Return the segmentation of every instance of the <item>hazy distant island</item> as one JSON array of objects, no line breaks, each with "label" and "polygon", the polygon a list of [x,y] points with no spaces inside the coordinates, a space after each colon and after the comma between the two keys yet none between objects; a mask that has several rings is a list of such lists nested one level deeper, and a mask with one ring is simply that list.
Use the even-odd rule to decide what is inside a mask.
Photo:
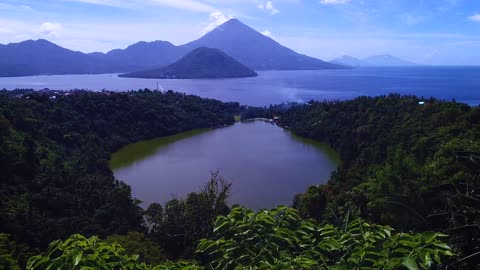
[{"label": "hazy distant island", "polygon": [[344,55],[340,57],[334,59],[330,61],[331,63],[353,67],[399,67],[418,66],[418,64],[402,59],[392,55],[385,54],[383,55],[376,55],[368,57],[364,59],[360,59],[348,55]]},{"label": "hazy distant island", "polygon": [[229,78],[252,77],[257,76],[257,73],[248,67],[242,64],[230,56],[218,49],[204,47],[200,47],[195,49],[174,63],[164,67],[119,75],[119,77],[140,78],[171,79],[192,79],[215,78]]}]

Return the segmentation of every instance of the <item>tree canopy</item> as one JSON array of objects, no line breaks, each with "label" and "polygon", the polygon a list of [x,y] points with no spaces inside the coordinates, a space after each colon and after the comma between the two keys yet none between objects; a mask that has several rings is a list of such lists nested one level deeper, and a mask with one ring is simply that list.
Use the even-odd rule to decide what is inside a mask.
[{"label": "tree canopy", "polygon": [[132,198],[129,186],[115,179],[107,163],[112,152],[129,143],[199,128],[211,128],[231,124],[241,108],[238,103],[226,103],[172,92],[156,92],[145,90],[124,93],[77,91],[68,92],[17,90],[0,92],[0,232],[9,234],[19,243],[26,244],[32,248],[44,248],[55,239],[63,239],[72,234],[97,235],[103,237],[114,234],[125,234],[130,231],[144,231],[143,212],[139,205],[139,200]]},{"label": "tree canopy", "polygon": [[[306,104],[284,104],[267,108],[253,108],[168,91],[160,92],[145,90],[125,93],[76,91],[68,92],[18,90],[0,92],[0,266],[14,268],[25,265],[31,253],[40,254],[30,260],[29,269],[43,269],[50,265],[66,269],[73,269],[78,266],[120,269],[200,269],[204,267],[250,269],[290,268],[319,269],[403,268],[411,269],[452,267],[470,269],[480,265],[480,189],[479,185],[480,143],[480,109],[462,104],[393,94],[379,97],[362,97],[347,101],[310,102]],[[216,172],[204,188],[185,197],[172,199],[164,205],[152,204],[145,211],[139,207],[140,200],[132,198],[129,186],[115,179],[107,161],[111,153],[129,143],[201,128],[212,128],[232,124],[236,114],[245,118],[280,116],[279,124],[290,129],[296,134],[329,144],[340,154],[343,163],[326,184],[313,186],[294,197],[293,209],[283,207],[257,213],[241,208],[230,209],[228,199],[231,185]],[[177,262],[158,262],[171,259]],[[49,246],[49,251],[41,254]]]},{"label": "tree canopy", "polygon": [[294,207],[298,209],[302,216],[338,224],[338,218],[349,213],[376,223],[389,225],[401,231],[443,231],[451,236],[448,241],[460,252],[459,263],[480,266],[480,199],[478,158],[480,151],[480,108],[457,103],[392,94],[388,96],[374,97],[361,97],[350,101],[310,102],[306,105],[296,106],[282,113],[282,125],[288,125],[296,134],[327,143],[337,150],[343,162],[342,167],[334,173],[326,185],[311,186],[305,193],[296,196]]}]

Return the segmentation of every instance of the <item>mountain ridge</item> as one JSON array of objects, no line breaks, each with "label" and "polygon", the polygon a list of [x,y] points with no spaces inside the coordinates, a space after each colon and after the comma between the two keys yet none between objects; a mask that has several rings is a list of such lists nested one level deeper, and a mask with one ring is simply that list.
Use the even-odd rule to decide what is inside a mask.
[{"label": "mountain ridge", "polygon": [[367,62],[365,62],[365,61],[351,56],[345,55],[341,56],[330,61],[332,63],[333,63],[355,67],[369,66],[371,65]]},{"label": "mountain ridge", "polygon": [[86,53],[70,50],[43,39],[26,41],[0,46],[0,76],[23,76],[47,74],[51,75],[72,74],[124,73],[162,67],[173,63],[194,49],[200,47],[206,47],[219,49],[253,70],[295,70],[318,69],[338,69],[347,67],[327,62],[298,53],[282,45],[241,22],[237,19],[231,19],[198,39],[182,45],[176,46],[167,41],[155,41],[149,42],[141,41],[131,45],[124,49],[115,49],[105,53],[96,52]]},{"label": "mountain ridge", "polygon": [[389,54],[383,54],[377,55],[370,56],[364,59],[361,59],[346,55],[336,58],[330,61],[332,63],[340,64],[349,66],[354,67],[385,67],[392,66],[390,67],[399,66],[419,66],[416,63],[399,58]]},{"label": "mountain ridge", "polygon": [[384,54],[380,55],[376,55],[368,57],[363,60],[374,65],[381,66],[417,66],[418,64],[405,60],[399,58],[391,55],[389,54]]},{"label": "mountain ridge", "polygon": [[105,73],[109,71],[110,64],[106,61],[84,53],[70,50],[44,39],[28,40],[17,43],[10,43],[0,47],[0,76],[23,76],[47,74],[72,74]]}]

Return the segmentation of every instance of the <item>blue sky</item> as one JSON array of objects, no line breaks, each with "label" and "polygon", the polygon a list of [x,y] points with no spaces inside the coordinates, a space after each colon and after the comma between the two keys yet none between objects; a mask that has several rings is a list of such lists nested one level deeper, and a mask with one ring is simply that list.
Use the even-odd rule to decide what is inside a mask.
[{"label": "blue sky", "polygon": [[346,54],[361,58],[377,54],[391,54],[419,63],[439,65],[480,65],[480,0],[474,0],[200,0],[0,0],[0,43],[4,44],[29,39],[47,39],[67,48],[87,52],[99,51],[104,52],[117,48],[123,48],[138,41],[167,40],[179,45],[197,38],[210,29],[230,18],[234,17],[296,51],[327,60]]}]

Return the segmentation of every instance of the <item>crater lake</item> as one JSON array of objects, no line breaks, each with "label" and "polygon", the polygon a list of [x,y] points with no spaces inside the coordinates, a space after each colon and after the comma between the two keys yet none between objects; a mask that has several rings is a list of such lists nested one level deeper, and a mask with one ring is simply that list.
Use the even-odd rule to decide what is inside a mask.
[{"label": "crater lake", "polygon": [[154,202],[163,203],[173,198],[181,198],[189,193],[199,191],[210,178],[212,172],[218,170],[221,176],[232,183],[232,192],[229,202],[233,204],[240,204],[255,210],[274,207],[278,205],[291,205],[294,195],[305,191],[308,186],[325,183],[329,179],[330,175],[339,165],[339,158],[334,151],[323,144],[295,136],[287,130],[263,121],[238,122],[231,126],[210,130],[198,130],[128,145],[112,155],[110,165],[116,177],[131,186],[133,196],[143,201],[143,208]]}]

